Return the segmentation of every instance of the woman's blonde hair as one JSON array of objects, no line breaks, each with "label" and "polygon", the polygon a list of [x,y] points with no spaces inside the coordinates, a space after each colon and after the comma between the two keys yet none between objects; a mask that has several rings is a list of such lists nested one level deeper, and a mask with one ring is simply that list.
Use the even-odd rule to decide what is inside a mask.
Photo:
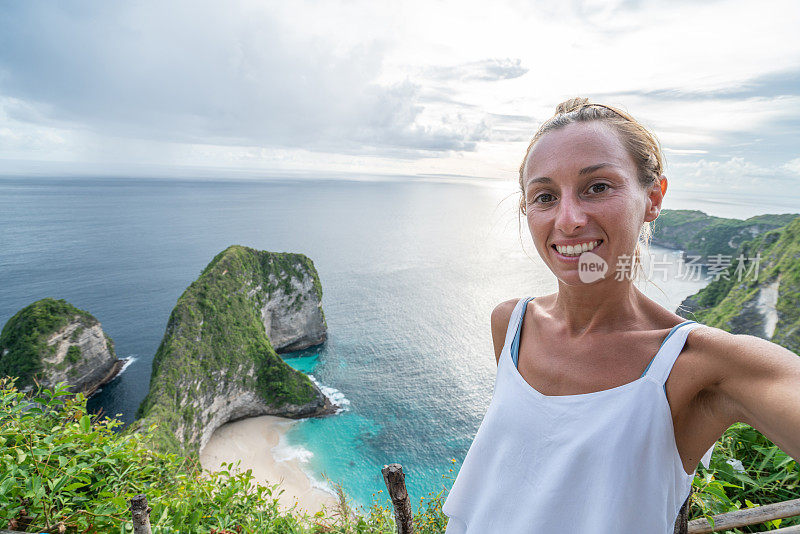
[{"label": "woman's blonde hair", "polygon": [[[613,128],[636,165],[640,185],[646,190],[654,184],[659,184],[664,171],[664,160],[660,144],[654,134],[626,112],[607,105],[590,103],[587,98],[573,98],[560,103],[556,108],[555,114],[541,125],[531,140],[519,169],[520,203],[519,212],[526,216],[526,203],[523,178],[525,168],[532,148],[539,139],[549,132],[577,122],[601,121]],[[640,231],[632,262],[632,276],[638,276],[642,270],[641,261],[642,249],[648,247],[652,232],[651,223],[645,222]]]}]

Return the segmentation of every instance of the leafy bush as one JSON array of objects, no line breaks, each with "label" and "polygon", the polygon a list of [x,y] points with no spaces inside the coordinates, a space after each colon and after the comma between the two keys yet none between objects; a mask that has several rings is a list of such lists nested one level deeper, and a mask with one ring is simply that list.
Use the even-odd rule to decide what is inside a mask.
[{"label": "leafy bush", "polygon": [[[264,485],[256,482],[250,470],[243,471],[235,465],[225,463],[221,471],[209,472],[185,457],[153,451],[144,446],[148,435],[115,432],[122,422],[87,414],[85,396],[70,394],[66,384],[60,384],[53,390],[41,389],[31,398],[15,388],[13,379],[0,379],[0,527],[39,532],[65,529],[67,533],[133,532],[128,500],[139,493],[147,494],[154,534],[179,533],[230,533],[247,532],[291,534],[341,533],[346,534],[393,534],[395,528],[390,506],[376,504],[363,516],[354,513],[339,485],[339,506],[332,510],[325,509],[312,516],[279,506],[280,484]],[[420,526],[417,532],[427,534],[443,532],[440,497],[431,501],[415,519]],[[426,518],[435,516],[438,510],[439,521],[434,527]]]},{"label": "leafy bush", "polygon": [[[774,503],[798,498],[800,482],[800,468],[795,460],[782,451],[762,434],[748,425],[737,422],[727,430],[717,444],[708,470],[700,466],[694,480],[690,512],[690,518],[709,516],[755,506]],[[800,524],[800,517],[771,521],[768,526],[775,528]],[[765,529],[763,524],[735,530],[731,532],[760,532]]]},{"label": "leafy bush", "polygon": [[[310,515],[279,506],[280,484],[264,485],[256,482],[251,472],[226,463],[219,472],[204,471],[189,458],[147,449],[148,434],[115,432],[122,422],[88,414],[83,394],[71,395],[63,383],[53,390],[41,389],[31,398],[14,388],[14,379],[0,379],[0,526],[33,532],[58,531],[59,524],[69,533],[132,532],[128,499],[143,492],[148,497],[154,534],[179,533],[208,533],[227,534],[242,532],[301,534],[337,533],[346,534],[395,534],[394,512],[388,499],[379,500],[383,492],[379,491],[370,508],[354,513],[341,486],[335,484],[339,498],[338,506]],[[709,471],[701,468],[695,478],[690,518],[796,498],[800,477],[797,463],[746,424],[733,425],[718,443]],[[416,534],[443,534],[448,520],[441,509],[446,495],[444,491],[421,499],[412,519]],[[797,519],[772,522],[771,528],[798,523]],[[763,525],[752,530],[742,529],[734,532],[751,532],[763,529]],[[452,480],[453,468],[443,478]]]}]

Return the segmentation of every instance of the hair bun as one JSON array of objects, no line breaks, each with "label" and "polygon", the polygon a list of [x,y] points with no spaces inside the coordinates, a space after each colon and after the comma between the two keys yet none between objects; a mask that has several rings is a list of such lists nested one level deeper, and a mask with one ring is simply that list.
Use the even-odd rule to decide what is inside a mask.
[{"label": "hair bun", "polygon": [[568,113],[583,106],[590,104],[589,99],[587,98],[573,98],[560,103],[556,108],[555,115]]}]

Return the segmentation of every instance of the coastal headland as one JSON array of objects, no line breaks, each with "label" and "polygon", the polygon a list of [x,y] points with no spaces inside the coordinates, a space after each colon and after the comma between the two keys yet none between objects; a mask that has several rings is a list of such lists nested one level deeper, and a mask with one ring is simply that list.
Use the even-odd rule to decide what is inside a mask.
[{"label": "coastal headland", "polygon": [[[228,422],[261,415],[301,418],[335,414],[338,409],[307,376],[286,364],[274,347],[295,350],[322,343],[326,338],[326,325],[321,306],[322,288],[312,261],[302,254],[276,253],[235,245],[219,253],[180,297],[170,316],[164,336],[154,358],[149,392],[140,407],[134,429],[155,428],[153,447],[194,455],[203,449],[217,428]],[[274,343],[268,333],[279,340]]]}]

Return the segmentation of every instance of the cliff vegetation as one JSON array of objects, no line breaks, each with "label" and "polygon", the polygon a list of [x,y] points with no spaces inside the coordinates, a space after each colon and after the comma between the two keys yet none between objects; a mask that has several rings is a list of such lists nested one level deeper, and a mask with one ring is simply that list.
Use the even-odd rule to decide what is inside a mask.
[{"label": "cliff vegetation", "polygon": [[745,220],[715,217],[698,210],[668,210],[663,210],[653,225],[652,244],[665,247],[682,250],[688,255],[701,257],[703,261],[716,254],[733,255],[742,243],[770,230],[782,227],[791,222],[799,214],[767,214],[755,216]]},{"label": "cliff vegetation", "polygon": [[716,280],[711,282],[696,294],[685,300],[679,313],[687,318],[737,334],[748,334],[770,340],[796,353],[800,353],[800,217],[796,217],[791,223],[782,228],[769,231],[741,244],[734,255],[742,254],[746,258],[759,258],[757,276],[754,267],[751,272],[736,273],[737,263],[733,262]]}]

